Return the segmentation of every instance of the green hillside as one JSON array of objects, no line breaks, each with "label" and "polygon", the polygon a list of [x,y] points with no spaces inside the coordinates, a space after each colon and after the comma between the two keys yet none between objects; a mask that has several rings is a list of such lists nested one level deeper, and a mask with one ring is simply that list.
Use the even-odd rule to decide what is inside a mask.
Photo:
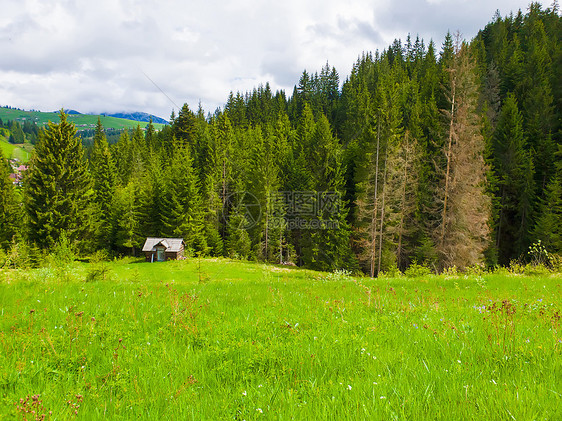
[{"label": "green hillside", "polygon": [[[149,123],[106,116],[79,114],[69,114],[68,119],[74,123],[78,131],[83,130],[94,129],[99,116],[103,125],[107,129],[127,129],[136,128],[138,124],[143,128]],[[25,111],[21,110],[0,107],[0,118],[4,121],[11,120],[15,120],[21,123],[28,121],[32,121],[39,125],[47,124],[48,121],[58,121],[58,112]],[[160,130],[164,126],[161,124],[153,123],[156,130]]]},{"label": "green hillside", "polygon": [[[18,145],[10,144],[6,139],[6,138],[0,135],[0,148],[5,158],[16,158],[23,162],[27,162],[31,156],[30,152],[32,149],[32,145]],[[31,149],[29,150],[25,149],[28,147]]]}]

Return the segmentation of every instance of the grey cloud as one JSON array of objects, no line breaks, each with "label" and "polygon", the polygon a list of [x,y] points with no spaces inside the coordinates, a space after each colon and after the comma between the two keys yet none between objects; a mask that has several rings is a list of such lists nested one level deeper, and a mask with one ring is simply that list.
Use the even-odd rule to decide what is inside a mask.
[{"label": "grey cloud", "polygon": [[340,17],[338,19],[338,26],[342,33],[346,34],[348,39],[352,40],[359,39],[364,39],[378,44],[384,41],[379,31],[374,27],[374,23],[371,23],[363,20],[355,19],[347,19]]},{"label": "grey cloud", "polygon": [[369,40],[375,43],[378,43],[383,41],[381,34],[375,28],[372,23],[358,19],[348,19],[340,16],[337,20],[337,25],[334,25],[326,23],[320,23],[311,25],[307,28],[315,36],[332,40],[338,43],[346,43],[351,41],[364,40]]},{"label": "grey cloud", "polygon": [[436,3],[426,4],[420,7],[419,0],[402,0],[399,7],[393,7],[377,13],[375,18],[378,26],[384,31],[396,33],[396,38],[405,39],[408,33],[417,34],[428,43],[430,39],[434,39],[439,47],[448,30],[452,33],[458,30],[464,38],[471,39],[476,35],[478,30],[483,28],[491,19],[496,9],[503,10],[505,15],[510,11],[515,11],[521,7],[525,10],[528,0],[498,0],[494,2],[458,0],[446,0]]},{"label": "grey cloud", "polygon": [[303,69],[300,69],[295,66],[295,59],[289,53],[267,53],[262,61],[261,66],[262,73],[274,76],[273,82],[278,85],[288,87],[297,83],[299,76],[302,72]]}]

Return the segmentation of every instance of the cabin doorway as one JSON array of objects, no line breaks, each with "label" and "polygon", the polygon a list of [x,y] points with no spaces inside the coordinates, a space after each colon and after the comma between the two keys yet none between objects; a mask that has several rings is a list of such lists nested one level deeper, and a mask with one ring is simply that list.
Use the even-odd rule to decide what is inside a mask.
[{"label": "cabin doorway", "polygon": [[163,248],[157,248],[157,261],[161,262],[165,261],[165,249]]}]

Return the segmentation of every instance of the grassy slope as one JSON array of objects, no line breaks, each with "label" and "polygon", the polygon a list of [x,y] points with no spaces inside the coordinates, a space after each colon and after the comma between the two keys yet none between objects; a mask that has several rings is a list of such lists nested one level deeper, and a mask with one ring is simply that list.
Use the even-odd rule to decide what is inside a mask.
[{"label": "grassy slope", "polygon": [[23,162],[27,162],[31,156],[30,152],[21,147],[21,145],[14,145],[9,143],[4,137],[0,136],[0,147],[2,151],[5,158],[16,158]]},{"label": "grassy slope", "polygon": [[[78,130],[83,129],[94,129],[99,116],[104,127],[110,129],[117,129],[136,128],[139,124],[143,129],[148,123],[105,116],[78,114],[80,115],[68,114],[68,120],[74,122]],[[49,121],[58,122],[58,114],[53,112],[22,111],[0,107],[0,117],[3,121],[12,120],[17,120],[21,122],[25,120],[30,120],[35,122],[39,125],[45,124]],[[160,131],[163,125],[154,123],[155,128]]]},{"label": "grassy slope", "polygon": [[503,274],[409,279],[355,279],[296,269],[216,259],[151,264],[122,261],[105,264],[106,280],[83,282],[95,266],[76,264],[67,270],[60,268],[0,272],[0,416],[15,417],[20,412],[14,404],[29,395],[40,394],[39,413],[53,411],[53,419],[69,419],[75,410],[85,418],[132,419],[499,419],[558,419],[562,418],[561,305],[561,276],[528,277]]}]

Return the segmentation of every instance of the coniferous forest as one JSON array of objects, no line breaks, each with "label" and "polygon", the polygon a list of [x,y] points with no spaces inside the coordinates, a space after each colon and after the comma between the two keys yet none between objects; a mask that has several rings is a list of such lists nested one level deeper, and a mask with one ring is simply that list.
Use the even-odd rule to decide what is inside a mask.
[{"label": "coniferous forest", "polygon": [[405,42],[397,40],[382,52],[363,52],[344,81],[328,63],[318,72],[303,72],[292,93],[273,92],[267,83],[247,93],[231,93],[224,107],[210,114],[185,104],[160,132],[151,127],[122,133],[118,141],[110,145],[99,123],[91,146],[85,147],[64,114],[41,131],[22,188],[15,189],[8,177],[10,170],[3,156],[0,163],[0,250],[27,256],[30,262],[62,243],[85,255],[103,249],[111,255],[138,255],[146,237],[183,237],[192,255],[223,256],[272,262],[286,262],[321,270],[347,269],[375,276],[381,271],[404,270],[413,264],[422,264],[438,271],[451,267],[510,265],[513,260],[525,261],[529,247],[538,242],[551,253],[562,253],[562,22],[557,4],[544,10],[535,2],[527,9],[502,18],[499,14],[469,42],[450,32],[441,46],[408,36]]}]

